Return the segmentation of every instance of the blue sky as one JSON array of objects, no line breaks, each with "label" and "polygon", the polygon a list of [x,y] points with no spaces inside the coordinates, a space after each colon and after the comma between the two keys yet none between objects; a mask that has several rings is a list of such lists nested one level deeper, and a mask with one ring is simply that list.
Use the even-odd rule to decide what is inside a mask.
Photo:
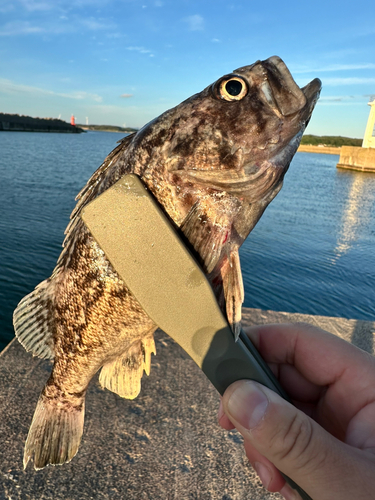
[{"label": "blue sky", "polygon": [[283,2],[270,0],[266,2],[219,0],[0,0],[0,111],[46,117],[59,117],[68,121],[73,113],[79,123],[106,124],[140,127],[153,118],[236,68],[276,54],[285,61],[300,86],[318,76],[324,83],[321,98],[308,128],[308,133],[363,137],[369,111],[367,104],[371,95],[375,94],[375,29],[373,0],[345,1]]}]

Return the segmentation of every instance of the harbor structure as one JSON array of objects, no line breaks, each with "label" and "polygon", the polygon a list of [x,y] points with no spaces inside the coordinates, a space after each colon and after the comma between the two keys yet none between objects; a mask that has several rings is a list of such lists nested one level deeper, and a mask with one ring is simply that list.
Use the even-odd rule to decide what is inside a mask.
[{"label": "harbor structure", "polygon": [[368,172],[375,172],[375,96],[372,96],[368,104],[370,107],[370,111],[364,136],[362,147],[346,146],[341,146],[340,158],[337,167],[347,169]]},{"label": "harbor structure", "polygon": [[372,98],[368,104],[370,107],[370,112],[366,128],[362,146],[364,148],[375,148],[375,96],[372,96]]}]

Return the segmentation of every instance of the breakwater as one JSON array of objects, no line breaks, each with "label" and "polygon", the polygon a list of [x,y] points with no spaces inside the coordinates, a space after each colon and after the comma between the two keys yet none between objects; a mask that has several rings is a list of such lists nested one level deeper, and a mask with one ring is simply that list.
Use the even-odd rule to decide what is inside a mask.
[{"label": "breakwater", "polygon": [[[150,376],[142,378],[142,391],[136,400],[127,400],[99,387],[97,376],[91,383],[88,390],[85,430],[79,452],[71,462],[62,466],[50,467],[35,471],[31,464],[25,472],[21,464],[24,444],[38,397],[51,369],[51,362],[33,357],[15,339],[0,355],[0,410],[2,417],[0,421],[0,491],[7,493],[0,498],[59,500],[99,498],[104,500],[180,498],[225,498],[269,500],[275,499],[275,495],[263,489],[255,473],[248,463],[242,441],[236,432],[224,432],[217,423],[217,411],[219,404],[219,395],[198,367],[170,337],[158,330],[156,337],[156,355],[152,360]],[[243,308],[243,326],[249,326],[267,323],[306,322],[320,327],[373,354],[375,323],[371,322]]]},{"label": "breakwater", "polygon": [[347,146],[343,146],[341,149],[340,158],[337,167],[340,168],[360,171],[367,172],[375,172],[375,148],[368,148]]}]

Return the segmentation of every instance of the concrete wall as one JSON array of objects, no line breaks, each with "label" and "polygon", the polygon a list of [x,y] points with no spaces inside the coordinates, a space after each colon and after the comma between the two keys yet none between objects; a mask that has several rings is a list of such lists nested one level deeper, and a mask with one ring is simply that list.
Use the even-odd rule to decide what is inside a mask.
[{"label": "concrete wall", "polygon": [[355,170],[371,172],[375,172],[375,148],[366,148],[347,146],[342,146],[340,156],[339,162],[337,165],[338,168],[345,168]]}]

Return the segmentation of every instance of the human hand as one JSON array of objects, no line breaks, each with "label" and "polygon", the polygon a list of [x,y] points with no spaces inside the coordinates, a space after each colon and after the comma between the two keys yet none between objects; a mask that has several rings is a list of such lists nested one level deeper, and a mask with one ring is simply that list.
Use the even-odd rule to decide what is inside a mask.
[{"label": "human hand", "polygon": [[243,437],[247,456],[267,489],[273,492],[280,492],[287,500],[298,499],[297,495],[285,481],[279,471],[290,477],[315,500],[368,500],[375,497],[375,358],[338,337],[307,324],[283,324],[250,328],[245,331],[291,398],[296,407],[288,403],[274,392],[258,383],[247,380],[237,381],[226,390],[219,409],[219,422],[223,428],[229,430],[236,427]]}]

